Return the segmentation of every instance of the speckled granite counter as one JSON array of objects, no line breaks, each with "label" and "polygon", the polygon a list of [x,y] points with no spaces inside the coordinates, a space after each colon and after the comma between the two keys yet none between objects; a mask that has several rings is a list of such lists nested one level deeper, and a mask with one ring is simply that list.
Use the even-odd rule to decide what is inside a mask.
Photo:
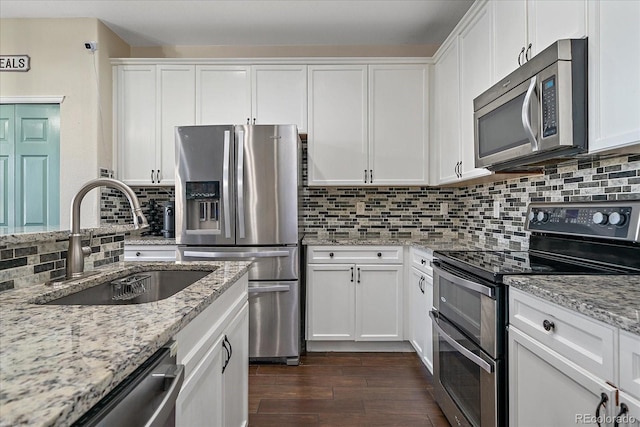
[{"label": "speckled granite counter", "polygon": [[[0,294],[0,426],[67,426],[84,413],[217,298],[248,270],[249,262],[134,263],[110,264],[98,274],[68,284],[49,287],[37,285]],[[33,302],[45,302],[107,280],[148,269],[162,270],[177,269],[209,271],[215,268],[214,272],[167,299],[146,304],[102,306],[56,306],[38,305]]]},{"label": "speckled granite counter", "polygon": [[640,335],[640,276],[505,276],[504,281],[508,285],[548,301],[581,313],[589,317],[620,328],[629,332]]},{"label": "speckled granite counter", "polygon": [[176,243],[175,238],[167,238],[159,236],[142,236],[138,237],[133,237],[125,239],[125,244],[128,245],[175,245]]},{"label": "speckled granite counter", "polygon": [[412,236],[379,235],[379,234],[366,235],[356,236],[328,236],[306,235],[301,242],[305,245],[324,246],[347,246],[351,245],[356,246],[374,245],[387,246],[411,246],[424,250],[430,254],[434,251],[441,250],[498,250],[507,248],[497,248],[493,245],[476,242],[466,239],[461,238],[457,235]]},{"label": "speckled granite counter", "polygon": [[[23,227],[19,228],[13,227],[0,227],[0,245],[28,243],[50,240],[61,240],[68,239],[70,232],[68,228],[54,227]],[[105,234],[133,232],[138,233],[133,225],[106,225],[95,228],[87,228],[81,230],[81,234],[88,236],[92,231],[96,237]]]}]

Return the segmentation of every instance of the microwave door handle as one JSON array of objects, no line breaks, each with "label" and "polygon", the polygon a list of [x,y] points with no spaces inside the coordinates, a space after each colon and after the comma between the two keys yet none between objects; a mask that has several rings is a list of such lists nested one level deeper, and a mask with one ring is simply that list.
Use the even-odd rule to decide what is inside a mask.
[{"label": "microwave door handle", "polygon": [[231,238],[230,209],[229,184],[230,178],[230,138],[230,131],[224,131],[223,168],[223,210],[224,218],[225,238]]},{"label": "microwave door handle", "polygon": [[245,238],[245,219],[244,186],[244,131],[238,131],[238,147],[237,170],[237,189],[238,193],[237,202],[239,236],[240,240]]},{"label": "microwave door handle", "polygon": [[439,335],[447,341],[455,350],[459,352],[469,360],[485,371],[490,374],[494,372],[494,366],[488,363],[484,360],[460,344],[443,330],[439,324],[438,320],[436,316],[433,311],[430,311],[429,314],[432,320],[432,322],[437,331]]},{"label": "microwave door handle", "polygon": [[529,86],[525,96],[522,108],[522,122],[525,132],[530,143],[533,152],[539,151],[539,147],[537,139],[535,134],[531,125],[530,115],[531,103],[537,84],[537,77],[535,76],[531,78]]}]

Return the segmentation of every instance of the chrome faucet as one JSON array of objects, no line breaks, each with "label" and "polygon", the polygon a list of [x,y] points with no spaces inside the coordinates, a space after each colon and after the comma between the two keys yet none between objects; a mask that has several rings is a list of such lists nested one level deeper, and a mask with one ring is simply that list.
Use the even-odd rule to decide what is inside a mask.
[{"label": "chrome faucet", "polygon": [[114,188],[119,190],[125,194],[130,204],[133,215],[133,222],[135,229],[144,228],[149,226],[146,218],[142,212],[139,201],[133,190],[121,181],[109,178],[100,178],[89,181],[83,185],[73,198],[71,204],[71,233],[69,236],[69,243],[66,261],[66,279],[78,278],[82,276],[84,271],[84,258],[91,254],[91,247],[82,247],[82,236],[80,233],[80,209],[81,203],[85,195],[91,190],[98,187],[103,186]]}]

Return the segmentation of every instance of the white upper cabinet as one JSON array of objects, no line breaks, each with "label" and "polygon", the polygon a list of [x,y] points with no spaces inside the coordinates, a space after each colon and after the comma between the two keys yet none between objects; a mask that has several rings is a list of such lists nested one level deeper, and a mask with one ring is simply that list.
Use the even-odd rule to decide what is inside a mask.
[{"label": "white upper cabinet", "polygon": [[307,65],[254,65],[252,69],[252,122],[255,118],[255,124],[297,124],[298,131],[303,133],[307,132]]},{"label": "white upper cabinet", "polygon": [[251,66],[223,66],[197,65],[196,70],[196,125],[245,124],[251,117]]},{"label": "white upper cabinet", "polygon": [[114,87],[116,99],[115,103],[116,143],[118,161],[117,174],[120,179],[131,185],[174,185],[175,175],[174,126],[194,124],[194,67],[187,65],[123,65],[114,72],[116,83]]},{"label": "white upper cabinet", "polygon": [[376,185],[388,185],[427,184],[428,178],[427,112],[428,86],[428,77],[426,65],[369,65],[369,102],[370,182]]},{"label": "white upper cabinet", "polygon": [[393,185],[424,185],[428,184],[427,107],[428,76],[426,64],[374,64],[370,65],[327,65],[309,66],[309,132],[308,136],[309,170],[309,186],[337,185],[358,186]]},{"label": "white upper cabinet", "polygon": [[367,97],[367,65],[320,65],[318,66],[309,66],[308,92],[309,96],[308,171],[308,185],[362,185],[368,172]]},{"label": "white upper cabinet", "polygon": [[495,54],[493,58],[494,69],[492,83],[499,81],[529,59],[559,39],[574,38],[581,38],[586,36],[586,14],[587,2],[583,0],[562,0],[554,1],[532,0],[493,0],[489,2],[493,10],[493,31]]},{"label": "white upper cabinet", "polygon": [[640,142],[640,54],[640,1],[609,0],[589,3],[588,41],[589,81],[589,151],[595,153],[616,149],[625,149]]}]

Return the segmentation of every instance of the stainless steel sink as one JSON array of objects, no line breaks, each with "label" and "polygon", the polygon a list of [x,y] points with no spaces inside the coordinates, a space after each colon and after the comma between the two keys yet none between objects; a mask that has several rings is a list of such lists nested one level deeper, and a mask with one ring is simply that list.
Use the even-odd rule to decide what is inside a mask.
[{"label": "stainless steel sink", "polygon": [[45,303],[47,305],[110,305],[139,304],[161,300],[172,296],[212,272],[210,271],[170,270],[158,270],[156,271],[148,271],[132,274],[123,278],[96,285],[92,287]]}]

